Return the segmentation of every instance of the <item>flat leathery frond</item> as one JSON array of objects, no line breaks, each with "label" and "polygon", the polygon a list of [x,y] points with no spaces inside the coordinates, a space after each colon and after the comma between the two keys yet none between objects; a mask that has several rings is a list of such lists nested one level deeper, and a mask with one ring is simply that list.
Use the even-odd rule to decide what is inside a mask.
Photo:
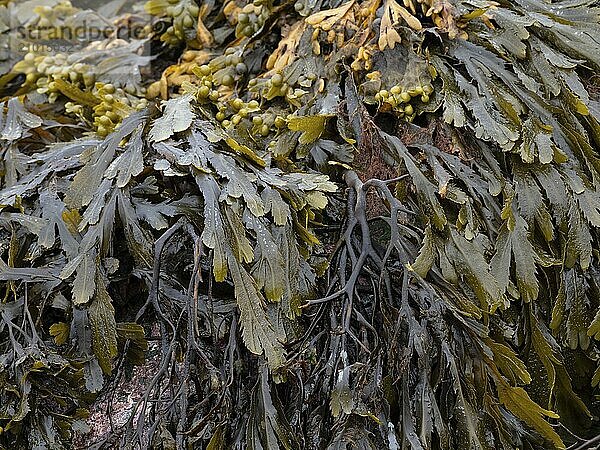
[{"label": "flat leathery frond", "polygon": [[[95,436],[77,437],[89,410],[95,423],[106,396],[117,395],[133,373],[131,417],[106,438],[117,447],[300,449],[541,449],[585,446],[600,411],[593,398],[599,381],[600,291],[597,247],[600,223],[600,109],[597,70],[600,66],[600,9],[595,1],[331,0],[257,1],[135,0],[108,3],[94,12],[59,1],[0,2],[0,47],[11,50],[0,55],[0,367],[0,448],[70,448],[93,443]],[[28,45],[24,37],[52,42],[52,30],[73,31],[87,24],[101,24],[111,32],[60,53]]]},{"label": "flat leathery frond", "polygon": [[266,212],[270,212],[277,226],[284,226],[288,222],[290,215],[290,206],[285,202],[283,200],[280,193],[276,190],[266,186],[261,195],[266,208]]},{"label": "flat leathery frond", "polygon": [[556,405],[559,413],[562,414],[563,419],[569,423],[577,422],[581,417],[590,417],[590,411],[586,405],[573,389],[571,377],[566,367],[566,362],[562,359],[557,351],[556,343],[541,323],[536,319],[532,317],[531,326],[531,330],[532,344],[535,350],[536,356],[540,359],[547,374],[549,389],[547,400],[547,405]]},{"label": "flat leathery frond", "polygon": [[245,217],[248,226],[255,231],[257,243],[255,251],[255,258],[257,261],[252,272],[258,284],[259,288],[264,288],[266,298],[271,301],[279,301],[283,294],[286,281],[286,275],[284,272],[284,263],[283,258],[271,233],[266,226],[260,219],[253,217]]},{"label": "flat leathery frond", "polygon": [[114,156],[117,149],[122,140],[129,136],[134,130],[147,120],[147,115],[143,112],[131,115],[121,126],[118,131],[108,137],[94,149],[92,155],[85,155],[89,158],[85,165],[77,172],[70,186],[65,199],[65,203],[72,208],[81,208],[89,204],[102,181],[105,172],[113,161]]},{"label": "flat leathery frond", "polygon": [[[498,30],[483,33],[481,37],[496,45],[503,42],[494,40],[498,36],[518,36],[515,46],[520,48],[514,56],[506,55],[522,68],[523,53],[530,45],[533,65],[543,65],[532,78],[521,69],[516,71],[516,76],[520,76],[523,84],[515,82],[515,75],[508,69],[504,67],[504,63],[482,47],[468,43],[457,44],[455,55],[464,62],[470,75],[477,79],[479,71],[489,71],[490,77],[486,80],[480,78],[478,95],[473,90],[471,97],[475,101],[482,94],[495,101],[485,107],[472,102],[476,120],[486,124],[489,118],[499,113],[501,122],[507,123],[516,119],[518,128],[522,120],[510,115],[503,104],[502,96],[498,96],[493,92],[504,84],[535,114],[541,116],[545,127],[551,125],[555,141],[560,145],[564,136],[552,121],[550,111],[556,104],[551,96],[558,96],[561,91],[571,97],[572,108],[582,114],[587,114],[588,95],[574,69],[577,65],[577,61],[561,53],[561,49],[547,45],[547,41],[541,42],[534,25],[541,15],[533,10],[519,10],[519,17],[501,7],[496,11],[490,10],[490,17],[497,18]],[[507,133],[502,124],[496,125],[490,122],[481,129],[481,136],[493,139],[509,150],[512,146],[510,142],[514,136]],[[520,33],[509,33],[502,35],[502,27],[508,27],[520,21]],[[557,144],[542,144],[543,133],[536,131],[533,136],[541,145],[540,151]],[[555,24],[558,30],[565,24],[559,24],[559,18],[550,26],[551,19],[546,16],[546,25],[551,31]],[[546,94],[542,103],[537,97],[539,86],[544,86],[543,90]],[[553,156],[540,153],[540,161],[547,162]],[[533,162],[534,155],[523,155],[524,160]],[[531,125],[522,127],[522,133],[530,132]],[[595,64],[595,56],[588,54],[588,60]],[[563,8],[557,7],[564,14],[568,12],[568,7]],[[589,28],[599,27],[591,20]],[[477,62],[487,59],[484,67]],[[581,36],[590,37],[582,31]],[[457,75],[456,79],[461,80],[461,76]],[[595,13],[590,12],[590,18]],[[494,102],[496,107],[491,109]],[[531,120],[525,122],[530,125]]]},{"label": "flat leathery frond", "polygon": [[533,227],[536,223],[541,230],[546,241],[550,242],[554,236],[554,225],[540,189],[532,173],[528,172],[515,171],[515,186],[519,209],[524,218],[530,227]]},{"label": "flat leathery frond", "polygon": [[446,217],[437,197],[435,186],[427,179],[416,165],[412,157],[402,142],[397,138],[389,136],[384,136],[395,150],[398,151],[399,155],[403,160],[419,194],[427,203],[432,213],[432,218],[434,225],[441,230],[447,222]]},{"label": "flat leathery frond", "polygon": [[[29,129],[41,126],[43,122],[41,118],[27,111],[19,99],[13,97],[6,106],[3,101],[0,105],[2,111],[0,115],[0,125],[2,128],[0,135],[3,140],[16,140],[22,137]],[[7,108],[6,115],[4,115],[4,109]]]},{"label": "flat leathery frond", "polygon": [[264,206],[255,186],[253,184],[253,174],[243,171],[236,165],[236,161],[227,155],[217,154],[213,154],[208,157],[211,164],[218,174],[228,180],[225,189],[226,194],[236,198],[243,197],[251,212],[257,217],[264,215]]},{"label": "flat leathery frond", "polygon": [[123,188],[130,182],[131,178],[140,174],[144,168],[143,154],[142,154],[144,146],[141,127],[133,133],[123,153],[119,155],[107,169],[105,174],[106,178],[111,179],[116,177],[118,187]]},{"label": "flat leathery frond", "polygon": [[482,308],[491,310],[493,312],[496,308],[504,306],[506,300],[499,286],[496,278],[490,269],[489,263],[486,260],[480,247],[474,242],[468,241],[465,237],[451,229],[451,238],[446,245],[446,254],[458,274],[465,277],[466,281],[470,285],[482,304]]},{"label": "flat leathery frond", "polygon": [[226,224],[225,228],[229,231],[228,236],[231,248],[237,260],[244,263],[251,263],[254,258],[254,253],[246,234],[242,221],[238,212],[232,208],[225,208],[225,214]]},{"label": "flat leathery frond", "polygon": [[285,331],[272,322],[266,312],[266,306],[255,282],[242,265],[229,252],[227,259],[235,289],[237,303],[240,310],[240,324],[244,341],[249,350],[256,354],[265,354],[271,368],[275,369],[283,365],[285,356],[283,345],[286,339]]},{"label": "flat leathery frond", "polygon": [[92,348],[104,373],[109,374],[112,372],[112,360],[117,354],[117,345],[116,324],[114,316],[114,310],[111,299],[102,280],[98,278],[97,285],[96,294],[90,306],[88,314],[92,333]]},{"label": "flat leathery frond", "polygon": [[433,265],[436,258],[431,226],[428,226],[424,231],[425,233],[422,245],[418,256],[411,265],[412,270],[413,270],[422,277],[425,277]]},{"label": "flat leathery frond", "polygon": [[514,226],[511,230],[508,226],[503,226],[499,233],[496,248],[496,253],[492,258],[490,263],[495,277],[500,281],[502,290],[507,289],[510,276],[510,268],[514,267],[517,286],[521,294],[522,299],[526,302],[534,300],[538,297],[539,291],[539,283],[536,274],[536,259],[533,247],[529,240],[527,224],[522,217],[517,215]]},{"label": "flat leathery frond", "polygon": [[76,274],[73,286],[73,301],[75,305],[79,305],[86,304],[94,294],[96,290],[96,267],[95,254],[92,252],[84,254],[84,255],[76,270]]},{"label": "flat leathery frond", "polygon": [[252,393],[251,402],[251,409],[247,424],[246,433],[248,447],[254,449],[263,448],[272,449],[279,448],[290,449],[290,450],[299,448],[297,440],[291,427],[279,406],[273,399],[273,394],[268,383],[268,373],[267,369],[264,365],[260,369],[260,381],[256,385]]},{"label": "flat leathery frond", "polygon": [[565,448],[560,437],[554,430],[550,424],[545,420],[544,416],[555,418],[559,416],[551,411],[545,410],[532,401],[524,389],[510,386],[502,382],[497,384],[500,402],[518,417],[523,420],[541,434],[558,449]]},{"label": "flat leathery frond", "polygon": [[214,251],[213,260],[214,276],[217,281],[223,281],[227,275],[226,254],[225,250],[227,243],[225,236],[225,227],[217,198],[218,192],[218,187],[212,178],[204,177],[197,181],[202,190],[205,204],[205,217],[204,215],[205,225],[202,234],[203,243]]},{"label": "flat leathery frond", "polygon": [[194,115],[191,108],[191,103],[193,99],[191,95],[185,95],[178,98],[169,100],[164,103],[164,108],[163,115],[155,121],[150,132],[150,140],[157,142],[166,140],[175,133],[187,130],[190,126],[194,118]]}]

